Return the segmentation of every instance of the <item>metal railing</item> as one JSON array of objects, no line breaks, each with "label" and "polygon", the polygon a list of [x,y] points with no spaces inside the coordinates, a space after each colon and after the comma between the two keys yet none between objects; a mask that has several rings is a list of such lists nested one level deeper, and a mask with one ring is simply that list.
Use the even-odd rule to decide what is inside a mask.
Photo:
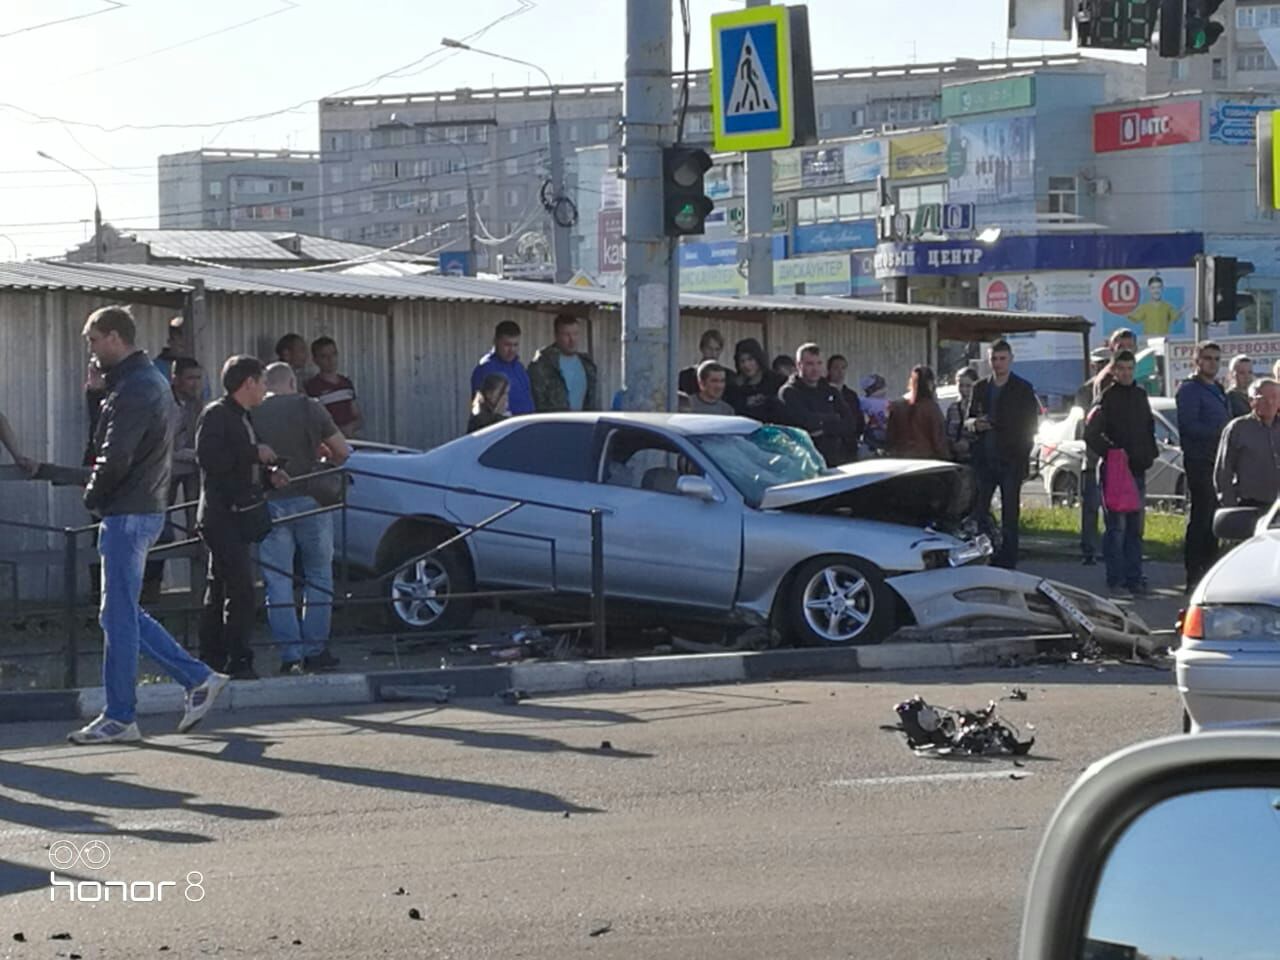
[{"label": "metal railing", "polygon": [[[385,569],[362,581],[383,591],[396,574],[459,546],[478,533],[546,543],[549,552],[550,584],[545,588],[479,589],[447,595],[447,602],[521,598],[581,596],[581,591],[566,590],[560,584],[557,538],[501,528],[498,524],[524,508],[535,507],[585,519],[590,525],[591,565],[588,620],[538,625],[545,634],[590,630],[593,657],[607,656],[605,605],[603,513],[600,509],[573,507],[349,467],[329,467],[291,480],[297,484],[334,475],[344,476],[339,503],[274,518],[273,528],[321,515],[338,514],[340,548],[334,553],[335,588],[329,589],[295,573],[255,558],[260,571],[267,572],[289,578],[292,588],[328,595],[328,600],[304,599],[308,605],[328,605],[337,613],[369,607],[390,608],[394,602],[389,590],[378,596],[357,596],[352,590],[349,525],[351,511],[445,526],[457,531],[419,553],[395,560]],[[22,609],[24,617],[59,616],[63,624],[61,650],[63,687],[79,686],[81,657],[99,655],[101,651],[81,648],[82,619],[101,602],[79,593],[81,568],[92,563],[82,552],[81,538],[98,533],[98,523],[63,527],[0,518],[0,527],[61,537],[61,549],[0,550],[0,562],[12,565],[15,579],[22,565],[48,568],[61,563],[63,580],[60,603]],[[349,503],[347,477],[361,477],[494,501],[498,509],[472,525],[419,515],[400,513]],[[183,617],[182,644],[190,649],[191,618],[201,613],[205,605],[195,601],[195,592],[204,585],[205,547],[199,536],[180,520],[197,506],[198,501],[186,501],[166,507],[166,537],[171,527],[185,538],[157,543],[148,552],[148,560],[162,559],[185,550],[191,558],[191,602],[181,606],[165,605],[160,615],[179,615]],[[390,633],[394,642],[408,634],[418,641],[469,636],[485,632],[485,628],[412,629],[406,624],[404,630]],[[24,651],[0,651],[0,657],[11,660],[57,656],[55,648]],[[265,588],[262,602],[254,606],[256,611],[296,607],[295,602],[270,604]],[[386,634],[335,634],[332,639],[375,639]],[[250,642],[254,648],[278,648],[274,640]],[[300,485],[298,496],[308,496]]]}]

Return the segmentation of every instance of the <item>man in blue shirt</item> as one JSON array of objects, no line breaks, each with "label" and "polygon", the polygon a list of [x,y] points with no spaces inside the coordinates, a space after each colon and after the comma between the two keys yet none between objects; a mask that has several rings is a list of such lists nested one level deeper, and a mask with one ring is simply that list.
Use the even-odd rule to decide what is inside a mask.
[{"label": "man in blue shirt", "polygon": [[1218,543],[1213,533],[1213,518],[1217,503],[1214,481],[1214,464],[1222,432],[1231,418],[1230,403],[1225,390],[1217,381],[1221,358],[1221,347],[1211,340],[1198,344],[1196,356],[1197,371],[1179,386],[1176,396],[1178,425],[1189,505],[1185,544],[1186,589],[1189,593],[1217,559]]},{"label": "man in blue shirt", "polygon": [[509,386],[508,401],[510,414],[515,415],[530,414],[535,412],[529,376],[519,357],[521,330],[518,324],[513,321],[502,321],[495,327],[494,346],[479,362],[471,375],[471,392],[473,396],[479,391],[486,377],[492,374],[500,374],[507,379]]},{"label": "man in blue shirt", "polygon": [[560,314],[555,321],[555,342],[539,350],[530,365],[528,372],[535,407],[538,413],[592,410],[599,410],[597,367],[589,355],[579,350],[580,323],[576,317]]}]

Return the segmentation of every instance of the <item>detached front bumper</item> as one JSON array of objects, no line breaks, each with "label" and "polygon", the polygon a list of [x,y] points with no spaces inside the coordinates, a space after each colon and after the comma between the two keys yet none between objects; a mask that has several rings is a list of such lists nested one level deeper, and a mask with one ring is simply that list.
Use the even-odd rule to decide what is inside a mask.
[{"label": "detached front bumper", "polygon": [[[893,577],[887,582],[909,606],[919,628],[931,629],[985,622],[1014,625],[1038,632],[1061,632],[1072,619],[1070,607],[1083,616],[1095,641],[1120,653],[1139,651],[1150,656],[1156,646],[1148,626],[1137,615],[1129,613],[1107,599],[1063,583],[1000,568],[974,565],[948,569],[939,569]],[[1044,583],[1070,605],[1064,608],[1042,589]]]}]

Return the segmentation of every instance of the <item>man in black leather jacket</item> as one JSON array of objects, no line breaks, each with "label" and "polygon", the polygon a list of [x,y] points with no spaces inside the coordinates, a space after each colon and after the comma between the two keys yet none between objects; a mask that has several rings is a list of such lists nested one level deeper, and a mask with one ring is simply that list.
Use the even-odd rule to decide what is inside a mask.
[{"label": "man in black leather jacket", "polygon": [[[262,402],[266,392],[263,363],[251,356],[232,356],[221,370],[225,395],[207,406],[199,418],[196,435],[196,456],[201,472],[201,493],[196,522],[210,555],[204,605],[199,626],[200,656],[235,679],[256,679],[250,642],[255,612],[255,598],[251,559],[251,544],[242,534],[234,508],[247,505],[264,492],[263,467],[277,460],[273,449],[258,442],[247,412]],[[281,470],[267,473],[272,485],[282,486],[289,480]]]},{"label": "man in black leather jacket", "polygon": [[136,723],[136,677],[140,648],[187,689],[186,709],[178,730],[189,731],[209,710],[228,678],[190,656],[139,604],[147,552],[159,538],[165,522],[172,441],[171,414],[172,397],[167,383],[143,350],[135,348],[136,327],[126,308],[111,306],[95,311],[85,324],[84,335],[105,376],[106,394],[94,435],[93,456],[84,497],[86,508],[101,519],[98,542],[102,574],[100,621],[105,641],[103,673],[106,705],[101,715],[68,737],[75,743],[133,742],[142,738]]}]

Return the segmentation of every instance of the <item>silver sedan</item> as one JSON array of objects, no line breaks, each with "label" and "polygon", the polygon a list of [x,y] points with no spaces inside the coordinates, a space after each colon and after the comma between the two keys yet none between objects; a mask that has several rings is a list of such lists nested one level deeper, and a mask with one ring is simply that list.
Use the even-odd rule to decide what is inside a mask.
[{"label": "silver sedan", "polygon": [[[795,642],[821,645],[874,644],[907,623],[927,628],[991,618],[1015,619],[1040,629],[1056,622],[1033,578],[985,567],[990,543],[961,535],[958,466],[935,461],[878,459],[829,470],[804,432],[739,418],[685,415],[592,413],[518,417],[424,453],[358,451],[349,463],[355,477],[348,500],[349,559],[364,572],[383,575],[396,622],[409,628],[445,630],[466,626],[472,604],[452,596],[487,588],[529,588],[578,595],[590,593],[592,562],[589,509],[603,514],[604,583],[609,601],[657,609],[666,617],[771,626]],[[417,558],[447,539],[452,545],[427,559]],[[1090,597],[1071,590],[1079,604],[1090,607]],[[1113,610],[1090,609],[1103,622]]]}]

